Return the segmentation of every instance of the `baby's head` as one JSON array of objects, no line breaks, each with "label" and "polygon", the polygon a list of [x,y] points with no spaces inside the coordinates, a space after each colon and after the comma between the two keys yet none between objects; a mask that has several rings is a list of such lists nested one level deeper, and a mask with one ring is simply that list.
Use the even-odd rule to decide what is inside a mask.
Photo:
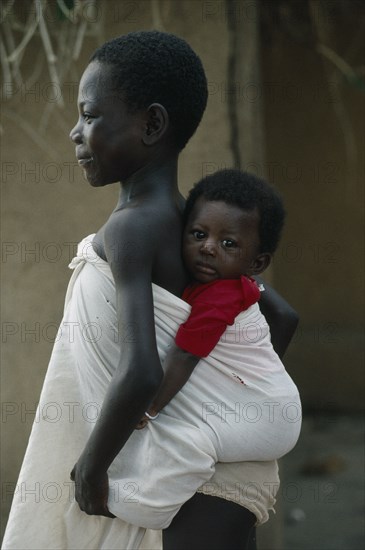
[{"label": "baby's head", "polygon": [[105,43],[95,51],[91,58],[90,63],[106,64],[110,69],[111,82],[115,91],[121,95],[130,112],[144,111],[152,104],[161,104],[167,111],[172,132],[171,136],[177,149],[182,150],[199,125],[206,106],[208,94],[206,78],[202,64],[199,58],[185,40],[168,33],[156,31],[142,31],[129,33],[111,40]]},{"label": "baby's head", "polygon": [[204,178],[193,187],[186,202],[183,253],[187,268],[195,280],[205,283],[218,279],[236,279],[242,275],[251,276],[260,274],[267,268],[278,244],[285,217],[285,212],[281,198],[271,185],[252,174],[232,169],[219,171]]}]

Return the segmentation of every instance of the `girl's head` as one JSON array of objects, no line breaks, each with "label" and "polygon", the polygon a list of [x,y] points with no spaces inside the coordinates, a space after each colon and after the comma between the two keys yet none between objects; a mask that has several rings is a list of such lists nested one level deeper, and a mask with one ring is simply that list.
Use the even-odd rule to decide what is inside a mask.
[{"label": "girl's head", "polygon": [[285,212],[281,198],[271,185],[252,174],[235,170],[222,170],[201,180],[190,192],[185,208],[184,257],[187,267],[194,279],[203,283],[222,278],[238,278],[242,275],[252,276],[261,273],[268,267],[279,240],[285,217]]},{"label": "girl's head", "polygon": [[94,186],[101,186],[118,181],[125,181],[146,166],[150,166],[158,158],[166,158],[170,155],[176,155],[185,145],[195,131],[202,117],[207,101],[207,83],[201,61],[185,41],[173,35],[155,31],[145,31],[128,34],[105,43],[94,53],[81,79],[78,98],[79,120],[69,135],[76,146],[76,155],[88,181]]},{"label": "girl's head", "polygon": [[108,41],[95,51],[89,61],[105,64],[110,66],[112,84],[114,88],[123,98],[128,108],[132,112],[146,109],[153,103],[161,104],[167,111],[172,130],[172,136],[179,151],[184,147],[199,125],[206,106],[208,94],[206,78],[202,64],[199,58],[185,40],[171,34],[157,31],[141,31],[127,34]]}]

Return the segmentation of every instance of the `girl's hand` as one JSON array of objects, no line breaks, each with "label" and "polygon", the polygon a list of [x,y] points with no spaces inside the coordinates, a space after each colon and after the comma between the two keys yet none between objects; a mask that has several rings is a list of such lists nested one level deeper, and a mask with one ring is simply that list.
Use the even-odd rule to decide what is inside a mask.
[{"label": "girl's hand", "polygon": [[78,461],[70,474],[71,480],[75,482],[75,498],[81,510],[90,515],[99,515],[111,518],[115,518],[115,516],[109,511],[107,506],[109,490],[108,476],[106,472],[98,477],[85,476],[82,472],[82,467]]}]

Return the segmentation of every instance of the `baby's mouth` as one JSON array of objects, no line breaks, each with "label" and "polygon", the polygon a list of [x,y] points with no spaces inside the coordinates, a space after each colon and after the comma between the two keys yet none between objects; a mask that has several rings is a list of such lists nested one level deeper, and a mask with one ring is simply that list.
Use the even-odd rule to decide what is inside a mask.
[{"label": "baby's mouth", "polygon": [[212,267],[207,264],[202,262],[198,262],[195,267],[198,272],[208,275],[214,275],[216,274],[216,270]]}]

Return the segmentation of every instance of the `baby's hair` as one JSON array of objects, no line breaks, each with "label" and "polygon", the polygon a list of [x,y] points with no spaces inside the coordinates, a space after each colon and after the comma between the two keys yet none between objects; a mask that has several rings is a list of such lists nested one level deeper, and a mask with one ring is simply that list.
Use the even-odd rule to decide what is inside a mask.
[{"label": "baby's hair", "polygon": [[111,65],[113,84],[121,94],[131,112],[146,108],[153,103],[159,103],[164,106],[169,115],[176,147],[182,150],[199,125],[206,106],[208,94],[206,77],[201,61],[186,41],[172,34],[156,31],[142,31],[129,33],[113,39],[105,43],[95,51],[90,60]]},{"label": "baby's hair", "polygon": [[264,180],[253,174],[234,169],[225,169],[205,177],[196,184],[190,192],[186,204],[184,214],[184,221],[187,222],[197,200],[201,197],[208,201],[222,201],[228,204],[234,205],[246,211],[259,210],[259,226],[260,252],[272,253],[276,250],[284,223],[285,217],[285,211],[281,197],[275,189]]}]

